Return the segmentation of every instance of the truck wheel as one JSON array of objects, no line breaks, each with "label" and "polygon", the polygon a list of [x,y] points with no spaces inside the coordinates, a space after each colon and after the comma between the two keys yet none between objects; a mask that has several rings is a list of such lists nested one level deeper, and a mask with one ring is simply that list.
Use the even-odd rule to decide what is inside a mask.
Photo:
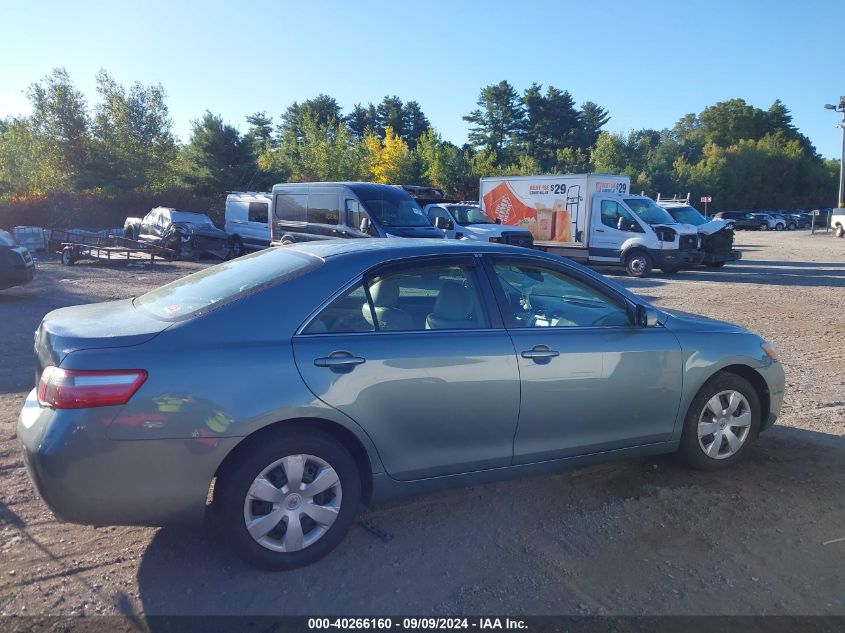
[{"label": "truck wheel", "polygon": [[75,264],[75,256],[72,247],[67,246],[62,250],[61,257],[61,264],[68,266]]},{"label": "truck wheel", "polygon": [[760,230],[763,231],[769,230],[767,229],[769,228],[767,224],[767,223],[762,223],[760,226]]},{"label": "truck wheel", "polygon": [[775,226],[776,231],[780,231],[784,230],[784,225],[779,223]]},{"label": "truck wheel", "polygon": [[234,236],[230,242],[229,247],[229,258],[232,259],[240,257],[243,255],[243,244],[242,239],[238,236]]},{"label": "truck wheel", "polygon": [[630,276],[639,278],[648,276],[652,270],[652,259],[650,255],[644,251],[636,250],[629,253],[625,256],[624,263],[627,274]]},{"label": "truck wheel", "polygon": [[842,225],[838,225],[836,228],[835,233],[836,237],[840,238],[845,237],[845,229]]},{"label": "truck wheel", "polygon": [[705,266],[709,268],[713,268],[715,269],[724,267],[724,266],[726,262],[722,261],[718,262],[716,262],[706,263]]}]

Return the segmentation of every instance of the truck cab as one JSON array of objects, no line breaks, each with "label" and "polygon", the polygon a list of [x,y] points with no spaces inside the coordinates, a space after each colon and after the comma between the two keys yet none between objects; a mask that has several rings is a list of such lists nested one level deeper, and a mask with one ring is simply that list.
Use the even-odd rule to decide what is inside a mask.
[{"label": "truck cab", "polygon": [[589,229],[588,262],[624,265],[629,275],[639,277],[648,275],[654,267],[668,273],[676,272],[681,268],[696,265],[703,260],[699,236],[695,227],[679,223],[650,198],[641,195],[610,193],[596,193],[592,195]]},{"label": "truck cab", "polygon": [[460,239],[499,243],[521,246],[529,248],[533,246],[533,238],[530,232],[526,230],[504,225],[495,221],[485,214],[477,203],[465,202],[456,203],[441,203],[427,204],[423,210],[430,221],[437,227],[446,232],[447,239]]}]

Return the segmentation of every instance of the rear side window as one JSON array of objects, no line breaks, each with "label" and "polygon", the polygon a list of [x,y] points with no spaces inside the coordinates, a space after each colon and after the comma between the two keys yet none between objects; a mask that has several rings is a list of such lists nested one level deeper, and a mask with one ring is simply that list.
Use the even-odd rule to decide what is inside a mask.
[{"label": "rear side window", "polygon": [[309,197],[309,204],[307,212],[308,221],[314,223],[320,224],[335,225],[339,224],[339,199],[337,194],[312,193]]},{"label": "rear side window", "polygon": [[212,310],[232,302],[247,294],[288,281],[321,265],[322,260],[314,256],[288,249],[281,248],[257,253],[208,268],[151,291],[135,299],[133,305],[157,318],[169,321],[180,321]]},{"label": "rear side window", "polygon": [[269,202],[250,202],[248,209],[248,220],[251,222],[267,223],[268,221]]},{"label": "rear side window", "polygon": [[282,194],[276,194],[274,207],[275,213],[275,217],[279,220],[287,221],[306,222],[306,211],[308,202],[308,198],[307,194]]}]

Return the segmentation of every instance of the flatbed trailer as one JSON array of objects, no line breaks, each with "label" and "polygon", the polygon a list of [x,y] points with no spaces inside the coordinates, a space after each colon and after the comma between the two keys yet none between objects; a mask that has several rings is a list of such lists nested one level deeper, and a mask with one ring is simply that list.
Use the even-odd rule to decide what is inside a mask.
[{"label": "flatbed trailer", "polygon": [[111,235],[106,236],[67,231],[57,231],[53,230],[50,237],[50,245],[61,257],[62,265],[72,265],[77,261],[85,259],[90,260],[112,262],[141,263],[153,266],[157,259],[171,259],[174,253],[170,250],[158,247],[152,247],[141,242]]}]

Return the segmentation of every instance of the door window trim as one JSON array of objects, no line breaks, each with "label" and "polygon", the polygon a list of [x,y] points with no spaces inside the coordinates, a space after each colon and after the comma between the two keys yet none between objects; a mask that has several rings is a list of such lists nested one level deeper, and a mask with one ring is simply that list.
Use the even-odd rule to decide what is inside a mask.
[{"label": "door window trim", "polygon": [[[641,329],[635,323],[636,305],[631,300],[611,287],[603,286],[587,275],[576,269],[547,260],[538,260],[533,257],[518,255],[500,255],[487,253],[483,257],[483,267],[493,291],[505,328],[509,331],[536,331],[540,328],[544,331],[569,332],[582,332],[586,330],[637,330]],[[509,325],[510,318],[508,316],[510,308],[499,278],[495,270],[495,265],[501,263],[514,263],[549,269],[574,279],[602,295],[608,296],[622,306],[625,310],[629,320],[629,325],[597,325],[550,328],[524,327],[514,327]]]}]

